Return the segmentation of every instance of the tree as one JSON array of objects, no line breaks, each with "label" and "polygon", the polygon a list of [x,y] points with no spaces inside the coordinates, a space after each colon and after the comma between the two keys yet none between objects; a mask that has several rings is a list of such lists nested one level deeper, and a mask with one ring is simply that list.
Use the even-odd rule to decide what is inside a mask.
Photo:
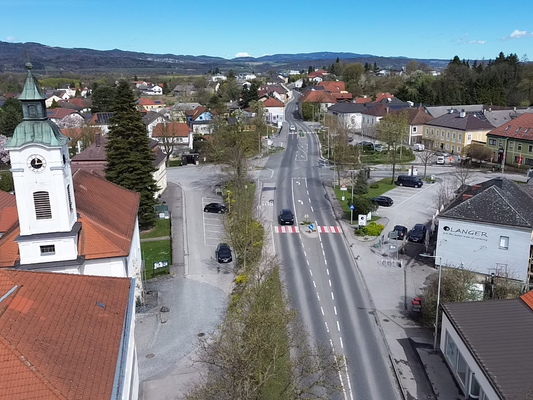
[{"label": "tree", "polygon": [[0,109],[0,135],[3,135],[7,137],[12,137],[15,129],[23,120],[22,105],[20,101],[14,98],[8,98]]},{"label": "tree", "polygon": [[420,159],[424,166],[424,173],[423,178],[426,178],[427,172],[427,165],[432,163],[435,159],[435,152],[426,145],[430,143],[426,143],[423,151],[417,153],[418,158]]},{"label": "tree", "polygon": [[348,204],[354,206],[353,215],[365,214],[366,215],[371,212],[376,211],[378,205],[372,202],[370,199],[363,196],[358,195],[354,196],[353,203],[351,199],[348,200]]},{"label": "tree", "polygon": [[163,82],[163,86],[162,90],[164,95],[168,95],[169,94],[171,90],[170,89],[167,81],[165,81]]},{"label": "tree", "polygon": [[258,86],[256,82],[255,81],[251,83],[249,89],[245,84],[241,93],[242,104],[241,102],[242,109],[243,108],[247,108],[252,101],[256,101],[259,99],[258,92]]},{"label": "tree", "polygon": [[358,84],[360,79],[364,72],[364,68],[362,64],[358,63],[352,63],[347,65],[344,69],[343,73],[343,77],[346,82],[353,82]]},{"label": "tree", "polygon": [[392,166],[392,174],[391,183],[394,183],[398,152],[397,151],[398,145],[402,145],[404,137],[409,134],[409,116],[406,110],[402,110],[401,112],[396,112],[385,115],[380,121],[376,128],[379,140],[388,145],[390,158]]},{"label": "tree", "polygon": [[0,135],[0,165],[4,164],[5,165],[10,163],[9,151],[4,149],[4,147],[8,139],[5,135]]},{"label": "tree", "polygon": [[166,157],[166,162],[167,168],[169,165],[169,160],[176,148],[180,147],[179,141],[178,130],[176,123],[159,123],[155,128],[158,132],[158,136],[161,140],[159,142]]},{"label": "tree", "polygon": [[354,188],[353,189],[353,193],[357,195],[362,195],[368,193],[368,186],[367,173],[364,169],[360,169],[357,174],[355,181],[353,184]]},{"label": "tree", "polygon": [[116,89],[112,110],[113,111],[106,149],[107,166],[105,172],[106,179],[127,189],[140,193],[140,201],[138,214],[139,226],[143,229],[149,228],[155,224],[155,206],[157,202],[154,196],[158,189],[153,177],[155,169],[153,165],[154,153],[150,150],[148,136],[140,114],[137,110],[133,92],[126,81],[121,80]]},{"label": "tree", "polygon": [[83,127],[84,122],[83,118],[78,114],[74,113],[69,115],[65,116],[60,122],[59,120],[58,126],[62,129],[68,129],[81,128],[82,125]]},{"label": "tree", "polygon": [[410,60],[406,65],[405,70],[407,74],[413,73],[419,69],[418,62],[415,60]]},{"label": "tree", "polygon": [[114,100],[116,88],[110,86],[104,85],[98,85],[93,91],[91,99],[92,101],[91,111],[94,113],[99,112],[111,112],[114,104]]}]

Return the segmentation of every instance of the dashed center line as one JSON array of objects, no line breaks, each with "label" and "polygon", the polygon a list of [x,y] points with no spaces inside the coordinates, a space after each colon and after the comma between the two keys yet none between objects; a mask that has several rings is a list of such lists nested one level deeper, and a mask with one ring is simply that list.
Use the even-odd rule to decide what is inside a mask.
[{"label": "dashed center line", "polygon": [[316,284],[314,280],[313,281],[313,285],[316,289]]},{"label": "dashed center line", "polygon": [[323,308],[324,307],[321,307],[321,311],[323,316],[325,315]]},{"label": "dashed center line", "polygon": [[341,348],[344,348],[343,343],[342,337],[340,337],[340,342]]},{"label": "dashed center line", "polygon": [[340,331],[340,326],[339,321],[336,322],[337,324],[338,331]]},{"label": "dashed center line", "polygon": [[337,310],[335,305],[334,307],[334,312],[336,316],[337,314]]},{"label": "dashed center line", "polygon": [[334,300],[334,295],[332,291],[331,294],[332,300]]}]

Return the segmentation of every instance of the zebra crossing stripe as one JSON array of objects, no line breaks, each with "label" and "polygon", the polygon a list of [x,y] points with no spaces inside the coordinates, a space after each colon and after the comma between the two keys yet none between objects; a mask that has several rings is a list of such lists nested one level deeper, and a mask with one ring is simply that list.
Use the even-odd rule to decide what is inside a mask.
[{"label": "zebra crossing stripe", "polygon": [[294,226],[275,226],[275,233],[281,233],[279,234],[288,233],[298,233],[299,231],[298,227]]},{"label": "zebra crossing stripe", "polygon": [[318,230],[320,233],[333,233],[338,234],[342,233],[342,231],[340,227],[338,226],[320,226],[319,225]]}]

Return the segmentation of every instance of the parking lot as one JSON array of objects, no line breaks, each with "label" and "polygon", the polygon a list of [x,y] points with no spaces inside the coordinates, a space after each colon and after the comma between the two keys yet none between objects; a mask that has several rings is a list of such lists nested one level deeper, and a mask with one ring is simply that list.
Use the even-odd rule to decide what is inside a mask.
[{"label": "parking lot", "polygon": [[[224,229],[223,222],[224,214],[211,213],[207,212],[203,212],[203,226],[204,246],[215,247],[221,242],[224,241]],[[202,210],[208,203],[219,203],[221,198],[216,198],[204,197],[202,200]]]}]

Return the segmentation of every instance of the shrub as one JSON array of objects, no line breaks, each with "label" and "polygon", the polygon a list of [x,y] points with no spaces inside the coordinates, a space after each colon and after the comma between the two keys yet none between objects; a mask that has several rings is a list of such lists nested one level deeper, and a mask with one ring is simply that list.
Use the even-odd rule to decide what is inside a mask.
[{"label": "shrub", "polygon": [[372,221],[366,226],[359,229],[360,233],[364,234],[368,236],[379,236],[385,227],[381,224],[378,225],[376,222]]},{"label": "shrub", "polygon": [[236,284],[245,284],[248,280],[248,275],[244,274],[241,274],[237,276],[235,280]]},{"label": "shrub", "polygon": [[[367,214],[376,210],[377,209],[377,205],[375,204],[369,199],[365,197],[361,196],[354,196],[353,202],[354,208],[354,215],[363,214]],[[351,205],[351,201],[348,201],[348,204]]]},{"label": "shrub", "polygon": [[375,189],[379,188],[379,183],[375,182],[371,184],[370,183],[370,188]]}]

